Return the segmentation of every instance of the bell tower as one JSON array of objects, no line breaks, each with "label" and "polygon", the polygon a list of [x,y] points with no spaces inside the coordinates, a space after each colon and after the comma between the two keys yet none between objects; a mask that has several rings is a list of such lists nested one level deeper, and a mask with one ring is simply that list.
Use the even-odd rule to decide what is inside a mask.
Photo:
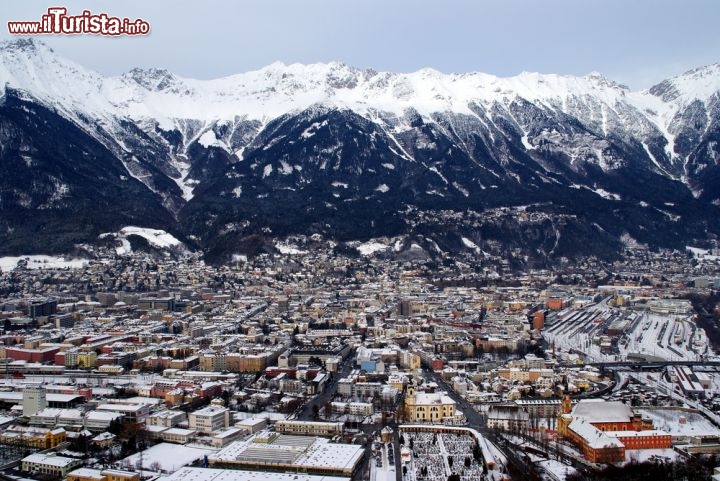
[{"label": "bell tower", "polygon": [[558,434],[562,437],[567,436],[568,428],[569,425],[572,421],[572,417],[571,413],[572,409],[572,405],[570,397],[566,394],[561,401],[561,409],[557,417],[557,426]]},{"label": "bell tower", "polygon": [[562,400],[561,405],[561,412],[564,414],[570,414],[572,410],[572,405],[571,400],[569,395],[565,395]]}]

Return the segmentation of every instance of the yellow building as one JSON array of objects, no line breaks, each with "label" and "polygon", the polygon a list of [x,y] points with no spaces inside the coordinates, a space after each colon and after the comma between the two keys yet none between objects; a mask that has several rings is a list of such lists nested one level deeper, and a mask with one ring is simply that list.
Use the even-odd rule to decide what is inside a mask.
[{"label": "yellow building", "polygon": [[441,392],[436,393],[416,392],[414,386],[409,386],[405,402],[406,419],[410,422],[454,423],[456,420],[456,402],[445,393]]},{"label": "yellow building", "polygon": [[419,355],[406,351],[401,351],[399,357],[401,366],[404,368],[413,370],[420,369],[421,365],[421,359]]},{"label": "yellow building", "polygon": [[177,406],[183,404],[185,397],[185,391],[181,389],[175,389],[170,391],[165,394],[165,402],[170,406]]},{"label": "yellow building", "polygon": [[107,478],[102,474],[100,470],[88,468],[80,468],[75,470],[68,473],[67,477],[67,481],[107,481]]},{"label": "yellow building", "polygon": [[404,388],[407,381],[407,377],[403,375],[395,374],[391,374],[388,378],[387,384],[391,387],[401,392]]},{"label": "yellow building", "polygon": [[512,381],[516,381],[523,382],[530,381],[530,372],[527,370],[516,368],[502,368],[498,370],[498,377]]},{"label": "yellow building", "polygon": [[0,444],[6,444],[20,446],[24,446],[43,450],[53,448],[66,441],[66,431],[62,428],[51,429],[38,427],[29,427],[17,425],[11,425],[4,429],[0,434]]},{"label": "yellow building", "polygon": [[102,471],[102,474],[106,476],[107,481],[139,481],[140,479],[139,473],[130,472],[121,470],[113,469],[106,469]]},{"label": "yellow building", "polygon": [[80,468],[68,473],[66,480],[69,481],[140,481],[139,473],[135,473],[121,470],[111,469],[100,470],[87,468]]},{"label": "yellow building", "polygon": [[78,367],[83,368],[91,368],[95,367],[97,358],[97,353],[93,351],[89,351],[91,352],[86,352],[78,353],[77,359],[78,363]]}]

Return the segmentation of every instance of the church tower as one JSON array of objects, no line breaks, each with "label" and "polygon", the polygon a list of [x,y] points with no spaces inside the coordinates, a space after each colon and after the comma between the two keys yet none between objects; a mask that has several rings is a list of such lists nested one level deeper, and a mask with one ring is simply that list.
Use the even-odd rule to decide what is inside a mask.
[{"label": "church tower", "polygon": [[561,404],[561,412],[564,414],[570,414],[572,410],[572,405],[571,401],[570,396],[566,394],[563,398]]},{"label": "church tower", "polygon": [[572,409],[572,403],[570,397],[566,394],[561,401],[561,409],[558,413],[557,422],[557,427],[558,433],[561,437],[565,437],[567,434],[569,424],[572,422],[572,417],[571,413]]}]

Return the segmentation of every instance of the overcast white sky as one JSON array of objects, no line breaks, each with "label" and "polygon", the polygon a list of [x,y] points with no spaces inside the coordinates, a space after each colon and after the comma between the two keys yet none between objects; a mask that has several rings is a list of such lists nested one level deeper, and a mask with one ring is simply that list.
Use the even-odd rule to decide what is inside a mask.
[{"label": "overcast white sky", "polygon": [[136,67],[163,67],[181,76],[205,79],[256,69],[275,61],[310,63],[338,60],[357,67],[403,72],[429,67],[445,72],[479,71],[500,76],[512,76],[523,71],[583,75],[595,70],[634,89],[645,88],[663,79],[701,65],[720,62],[720,0],[253,0],[205,0],[198,2],[179,0],[84,0],[48,1],[24,0],[2,3],[2,39],[10,38],[5,22],[19,20],[39,20],[49,6],[66,6],[70,14],[80,14],[84,9],[120,17],[142,18],[152,25],[148,37],[39,36],[57,52],[103,74],[116,75]]}]

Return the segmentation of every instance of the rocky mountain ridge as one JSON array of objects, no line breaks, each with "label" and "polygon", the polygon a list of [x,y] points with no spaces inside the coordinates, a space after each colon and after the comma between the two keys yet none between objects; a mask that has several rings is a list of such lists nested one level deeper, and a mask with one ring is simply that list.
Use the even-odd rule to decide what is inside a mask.
[{"label": "rocky mountain ridge", "polygon": [[[611,256],[624,237],[662,247],[716,239],[720,200],[719,131],[720,113],[720,65],[706,66],[664,81],[646,91],[634,92],[596,73],[581,77],[526,73],[507,79],[479,73],[447,75],[427,68],[407,75],[357,69],[338,63],[306,65],[273,64],[258,71],[207,81],[184,79],[162,69],[133,70],[119,77],[104,77],[62,57],[38,41],[21,39],[0,44],[0,80],[4,88],[0,104],[0,236],[6,253],[64,249],[129,224],[166,229],[220,261],[243,249],[242,239],[255,235],[319,234],[332,239],[349,240],[422,233],[434,242],[447,235],[439,211],[478,213],[516,206],[554,218],[572,219],[554,233],[561,247],[517,245],[542,258],[588,252],[590,245]],[[459,226],[446,246],[464,250],[463,237],[478,245],[514,237],[490,221]],[[406,214],[416,210],[433,213],[430,225],[419,225]]]}]

